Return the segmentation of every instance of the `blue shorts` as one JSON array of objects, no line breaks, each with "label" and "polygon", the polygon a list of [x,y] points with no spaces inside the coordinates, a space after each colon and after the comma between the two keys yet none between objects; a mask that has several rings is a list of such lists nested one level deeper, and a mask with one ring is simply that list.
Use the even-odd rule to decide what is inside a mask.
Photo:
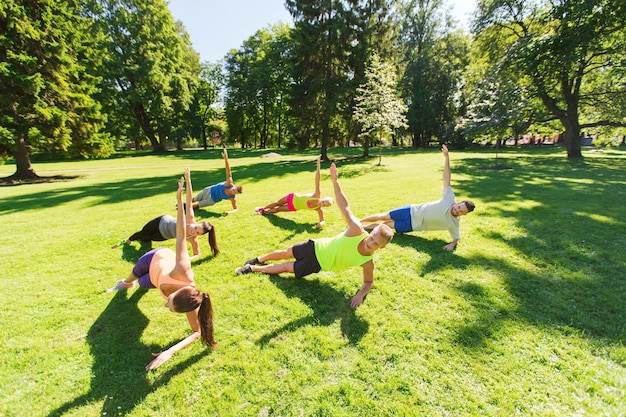
[{"label": "blue shorts", "polygon": [[397,232],[402,233],[407,233],[412,231],[410,204],[405,206],[395,209],[389,212],[390,217],[394,222],[394,227]]},{"label": "blue shorts", "polygon": [[138,277],[138,282],[140,287],[145,289],[149,289],[156,288],[152,283],[150,279],[149,272],[151,261],[154,255],[160,248],[155,248],[146,253],[139,258],[135,266],[133,267],[132,272],[134,276]]},{"label": "blue shorts", "polygon": [[308,241],[298,244],[292,246],[292,250],[294,257],[296,260],[294,264],[294,273],[296,278],[301,278],[310,274],[319,272],[321,268],[315,253],[314,241],[309,239]]}]

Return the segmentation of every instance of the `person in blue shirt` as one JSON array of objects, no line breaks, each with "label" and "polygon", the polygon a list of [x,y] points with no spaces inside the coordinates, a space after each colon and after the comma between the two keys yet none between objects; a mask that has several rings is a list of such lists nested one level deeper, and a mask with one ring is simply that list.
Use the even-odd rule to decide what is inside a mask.
[{"label": "person in blue shirt", "polygon": [[211,206],[222,200],[230,200],[232,206],[232,210],[226,211],[225,214],[232,214],[238,210],[236,199],[236,194],[241,194],[243,190],[242,186],[234,185],[228,157],[227,150],[224,148],[222,155],[225,161],[226,179],[225,181],[211,186],[206,187],[193,197],[192,204],[194,209]]}]

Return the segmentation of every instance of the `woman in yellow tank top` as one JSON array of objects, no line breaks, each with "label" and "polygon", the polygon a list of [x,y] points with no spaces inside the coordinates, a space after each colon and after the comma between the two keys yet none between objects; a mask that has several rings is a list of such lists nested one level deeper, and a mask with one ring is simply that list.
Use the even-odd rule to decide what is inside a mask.
[{"label": "woman in yellow tank top", "polygon": [[191,263],[186,244],[186,233],[184,209],[182,202],[182,194],[185,180],[190,184],[189,169],[185,168],[185,177],[179,180],[177,194],[176,252],[166,248],[153,249],[142,256],[137,262],[131,273],[127,278],[120,280],[109,291],[124,290],[134,287],[138,282],[140,287],[148,289],[153,288],[157,289],[166,301],[165,306],[173,312],[185,313],[192,331],[190,335],[173,346],[164,351],[152,354],[155,358],[146,366],[146,370],[155,369],[171,358],[174,353],[188,346],[200,338],[204,344],[210,347],[215,347],[212,304],[209,294],[205,292],[201,292],[196,288]]},{"label": "woman in yellow tank top", "polygon": [[317,167],[315,179],[315,191],[310,194],[303,194],[291,193],[274,202],[272,202],[263,207],[258,207],[254,210],[259,214],[273,214],[278,212],[304,210],[302,209],[314,210],[318,212],[319,221],[314,228],[321,228],[325,222],[322,208],[331,206],[333,203],[333,198],[321,198],[320,181],[320,164],[321,154],[317,159]]}]

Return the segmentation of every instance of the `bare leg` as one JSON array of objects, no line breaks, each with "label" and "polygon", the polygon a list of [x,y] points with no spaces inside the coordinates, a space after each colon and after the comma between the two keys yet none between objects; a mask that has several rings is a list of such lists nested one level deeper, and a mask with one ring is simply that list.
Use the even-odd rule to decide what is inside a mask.
[{"label": "bare leg", "polygon": [[261,263],[265,263],[266,261],[273,260],[281,260],[294,258],[293,253],[292,247],[285,250],[278,250],[258,257],[258,259]]},{"label": "bare leg", "polygon": [[251,265],[252,271],[265,273],[270,275],[274,275],[279,274],[285,272],[294,273],[294,262],[288,262],[279,264],[259,265]]},{"label": "bare leg", "polygon": [[386,213],[379,213],[368,216],[360,220],[362,224],[363,223],[370,223],[374,222],[387,221],[391,220],[390,213],[388,212],[384,212]]},{"label": "bare leg", "polygon": [[127,284],[131,284],[135,281],[138,280],[138,277],[137,277],[131,272],[128,277],[123,280],[124,283]]},{"label": "bare leg", "polygon": [[277,211],[282,211],[280,210],[276,210],[284,205],[286,209],[287,201],[287,196],[282,197],[282,198],[275,202],[270,203],[263,207],[263,210],[267,212],[273,213]]}]

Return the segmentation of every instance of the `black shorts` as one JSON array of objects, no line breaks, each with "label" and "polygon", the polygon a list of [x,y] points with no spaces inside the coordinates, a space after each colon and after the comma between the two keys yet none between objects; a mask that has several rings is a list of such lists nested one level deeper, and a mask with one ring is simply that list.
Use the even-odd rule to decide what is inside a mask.
[{"label": "black shorts", "polygon": [[298,244],[292,246],[292,250],[294,257],[296,260],[294,264],[294,273],[296,278],[301,278],[310,274],[319,272],[322,269],[315,255],[314,241],[309,239],[308,241]]}]

